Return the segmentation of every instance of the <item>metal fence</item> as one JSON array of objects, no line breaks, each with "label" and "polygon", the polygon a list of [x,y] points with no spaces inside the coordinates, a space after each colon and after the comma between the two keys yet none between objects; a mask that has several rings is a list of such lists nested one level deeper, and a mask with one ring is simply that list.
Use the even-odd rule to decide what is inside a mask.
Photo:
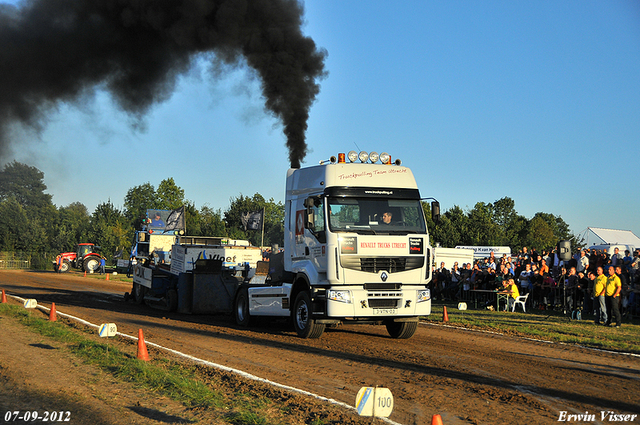
[{"label": "metal fence", "polygon": [[31,268],[31,264],[30,260],[4,260],[0,259],[0,269],[27,269]]},{"label": "metal fence", "polygon": [[31,259],[31,255],[20,252],[0,252],[0,269],[30,269],[32,264]]}]

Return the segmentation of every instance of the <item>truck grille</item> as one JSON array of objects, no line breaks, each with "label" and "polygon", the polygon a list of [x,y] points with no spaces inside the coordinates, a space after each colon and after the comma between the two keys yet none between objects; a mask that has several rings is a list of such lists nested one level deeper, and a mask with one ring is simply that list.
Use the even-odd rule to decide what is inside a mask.
[{"label": "truck grille", "polygon": [[375,299],[369,298],[368,301],[368,306],[371,308],[398,308],[398,302],[401,300],[397,299]]},{"label": "truck grille", "polygon": [[368,257],[346,256],[341,256],[340,262],[344,268],[371,273],[377,273],[383,270],[393,273],[407,271],[422,268],[424,264],[424,256],[394,257]]},{"label": "truck grille", "polygon": [[398,309],[402,304],[402,295],[401,291],[402,283],[397,283],[381,282],[379,283],[365,283],[364,288],[367,292],[367,303],[369,308],[380,309]]},{"label": "truck grille", "polygon": [[378,283],[365,283],[363,286],[365,290],[372,291],[385,291],[394,290],[396,291],[401,289],[403,283],[394,283],[380,282]]}]

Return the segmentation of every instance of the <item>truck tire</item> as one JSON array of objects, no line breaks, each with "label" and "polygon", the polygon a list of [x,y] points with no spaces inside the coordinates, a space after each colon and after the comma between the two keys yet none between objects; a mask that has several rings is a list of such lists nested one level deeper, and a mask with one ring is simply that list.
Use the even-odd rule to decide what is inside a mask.
[{"label": "truck tire", "polygon": [[58,272],[63,273],[69,271],[70,267],[70,264],[68,260],[64,260],[61,264],[59,268]]},{"label": "truck tire", "polygon": [[392,338],[401,339],[407,339],[412,337],[415,333],[417,329],[418,325],[418,321],[410,322],[396,322],[392,320],[385,323],[387,330],[389,334]]},{"label": "truck tire", "polygon": [[168,290],[166,295],[167,311],[172,312],[176,310],[178,305],[178,294],[176,290],[172,289]]},{"label": "truck tire", "polygon": [[316,323],[316,321],[312,319],[312,304],[310,295],[306,290],[297,295],[292,313],[293,324],[296,332],[302,338],[319,338],[323,333],[326,325]]},{"label": "truck tire", "polygon": [[244,327],[248,327],[252,321],[251,319],[249,307],[248,288],[241,288],[238,293],[235,300],[235,315],[236,323],[240,326]]},{"label": "truck tire", "polygon": [[84,270],[87,272],[96,272],[99,270],[100,264],[100,260],[98,257],[92,256],[84,259],[83,264]]},{"label": "truck tire", "polygon": [[145,287],[139,284],[135,283],[133,283],[133,287],[132,294],[131,294],[135,303],[141,305],[144,301],[144,296],[146,291]]}]

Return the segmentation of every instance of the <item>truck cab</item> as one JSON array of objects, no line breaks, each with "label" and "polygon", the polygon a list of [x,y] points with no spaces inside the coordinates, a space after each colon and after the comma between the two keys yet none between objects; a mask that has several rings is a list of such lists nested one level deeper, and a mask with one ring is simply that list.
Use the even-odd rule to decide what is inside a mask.
[{"label": "truck cab", "polygon": [[431,313],[431,297],[427,285],[431,278],[430,243],[419,192],[411,170],[397,162],[392,164],[387,154],[382,155],[350,152],[348,163],[343,153],[326,164],[288,171],[286,182],[284,251],[269,268],[277,270],[281,261],[282,270],[271,276],[271,287],[249,286],[247,293],[249,315],[291,315],[296,332],[303,337],[319,337],[327,325],[346,323],[384,324],[392,338],[409,338],[416,332],[419,317]]}]

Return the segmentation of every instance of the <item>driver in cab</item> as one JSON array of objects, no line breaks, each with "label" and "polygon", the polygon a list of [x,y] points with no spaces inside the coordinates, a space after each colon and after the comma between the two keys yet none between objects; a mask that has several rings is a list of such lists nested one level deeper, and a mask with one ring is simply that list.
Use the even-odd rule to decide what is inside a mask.
[{"label": "driver in cab", "polygon": [[382,220],[381,224],[383,224],[387,225],[391,224],[392,219],[393,215],[391,212],[384,212],[382,216]]}]

